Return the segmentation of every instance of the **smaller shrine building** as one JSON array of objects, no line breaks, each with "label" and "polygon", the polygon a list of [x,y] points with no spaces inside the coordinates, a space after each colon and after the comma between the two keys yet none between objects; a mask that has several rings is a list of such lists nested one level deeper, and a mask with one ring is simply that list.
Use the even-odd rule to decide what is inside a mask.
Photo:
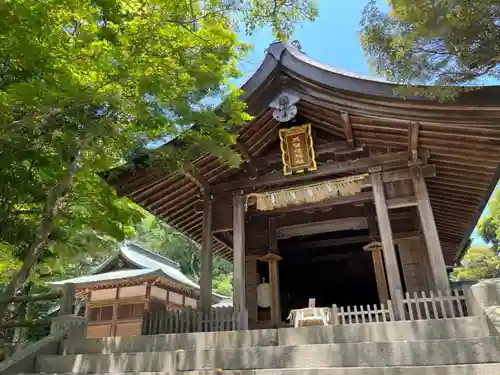
[{"label": "smaller shrine building", "polygon": [[[76,297],[80,304],[75,309],[89,320],[87,338],[95,338],[114,336],[129,336],[140,335],[144,311],[166,310],[175,310],[187,307],[197,308],[200,294],[200,287],[181,272],[179,263],[157,254],[135,243],[126,242],[120,246],[119,251],[104,262],[89,275],[54,282],[50,284],[54,289],[69,282],[76,285]],[[228,300],[227,297],[213,293],[213,304]]]}]

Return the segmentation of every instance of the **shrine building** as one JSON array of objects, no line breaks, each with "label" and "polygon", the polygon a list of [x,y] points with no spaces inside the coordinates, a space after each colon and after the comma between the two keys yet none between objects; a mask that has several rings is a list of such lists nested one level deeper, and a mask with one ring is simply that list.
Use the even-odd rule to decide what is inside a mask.
[{"label": "shrine building", "polygon": [[[446,269],[460,259],[475,226],[499,178],[500,150],[500,98],[492,87],[468,91],[452,102],[442,103],[421,97],[401,98],[395,94],[396,85],[339,71],[309,58],[297,44],[275,43],[271,44],[261,65],[242,87],[244,100],[253,119],[239,129],[235,149],[244,160],[239,168],[232,168],[209,153],[201,153],[185,171],[169,170],[149,162],[147,153],[134,160],[135,166],[125,165],[106,175],[107,180],[121,196],[128,197],[162,220],[200,244],[202,248],[202,266],[200,308],[209,308],[213,302],[211,279],[212,257],[216,254],[234,262],[233,307],[251,328],[283,325],[290,311],[307,305],[314,298],[316,306],[351,306],[383,303],[397,298],[398,292],[449,291],[450,286]],[[270,302],[257,302],[257,288],[263,281],[270,286]],[[164,147],[176,147],[180,143],[173,141]]]},{"label": "shrine building", "polygon": [[[51,287],[56,289],[64,284],[70,283],[75,285],[78,304],[75,308],[77,314],[85,316],[88,320],[87,338],[93,338],[116,336],[133,336],[140,335],[141,331],[144,311],[178,310],[184,308],[197,308],[200,294],[200,287],[185,275],[181,271],[178,263],[153,252],[137,244],[126,241],[121,245],[118,251],[88,275],[49,283]],[[213,292],[211,303],[216,304],[221,303],[225,297]]]}]

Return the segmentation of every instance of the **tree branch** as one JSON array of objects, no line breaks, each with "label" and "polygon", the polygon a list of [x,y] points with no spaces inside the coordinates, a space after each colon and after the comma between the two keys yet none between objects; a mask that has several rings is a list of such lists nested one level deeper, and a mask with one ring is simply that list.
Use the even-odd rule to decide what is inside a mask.
[{"label": "tree branch", "polygon": [[[75,148],[75,156],[68,168],[64,176],[52,189],[47,198],[43,216],[38,228],[35,238],[27,250],[27,254],[21,267],[12,278],[2,295],[3,300],[13,296],[18,288],[23,284],[28,277],[31,270],[38,260],[46,247],[51,233],[54,228],[55,221],[60,211],[61,204],[65,195],[70,189],[74,177],[80,168],[84,152],[87,147],[89,140],[88,134],[84,134],[81,140]],[[0,305],[0,322],[3,321],[8,305]]]}]

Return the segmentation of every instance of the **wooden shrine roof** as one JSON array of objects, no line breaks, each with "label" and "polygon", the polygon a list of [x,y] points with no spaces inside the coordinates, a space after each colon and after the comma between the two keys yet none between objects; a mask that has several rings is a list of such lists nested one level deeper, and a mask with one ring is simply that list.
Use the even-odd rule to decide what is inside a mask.
[{"label": "wooden shrine roof", "polygon": [[[239,130],[237,149],[247,161],[243,166],[245,172],[233,169],[209,154],[200,155],[193,163],[192,173],[188,175],[177,172],[169,173],[151,166],[121,167],[109,181],[121,195],[127,196],[167,223],[199,242],[202,237],[202,213],[198,206],[200,195],[200,181],[214,187],[241,177],[253,178],[252,171],[265,170],[270,173],[268,161],[273,158],[278,159],[278,122],[273,119],[269,103],[285,90],[299,97],[298,116],[304,121],[311,123],[316,148],[329,147],[334,144],[344,145],[349,141],[374,153],[389,152],[410,153],[411,124],[418,122],[418,147],[431,153],[428,162],[436,167],[436,176],[426,180],[446,263],[451,264],[465,246],[480,215],[499,178],[500,168],[500,87],[489,87],[465,93],[454,102],[444,104],[422,98],[398,98],[394,93],[395,85],[341,72],[312,60],[290,45],[275,42],[269,48],[263,63],[242,88],[249,111],[255,118]],[[232,258],[231,240],[219,234],[214,234],[214,251],[228,259]]]}]

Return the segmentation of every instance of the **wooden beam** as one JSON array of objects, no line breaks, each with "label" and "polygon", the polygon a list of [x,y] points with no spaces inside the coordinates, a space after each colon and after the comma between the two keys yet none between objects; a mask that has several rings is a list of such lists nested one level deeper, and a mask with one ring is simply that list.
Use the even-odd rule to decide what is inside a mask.
[{"label": "wooden beam", "polygon": [[284,226],[277,229],[277,239],[284,239],[299,236],[340,231],[347,230],[355,230],[366,229],[368,225],[365,217],[349,217],[351,218],[338,219],[316,222]]},{"label": "wooden beam", "polygon": [[420,125],[419,122],[411,122],[409,123],[408,132],[408,151],[410,154],[410,161],[413,163],[417,162],[418,158],[418,151],[419,133],[419,129]]},{"label": "wooden beam", "polygon": [[351,122],[350,117],[348,113],[344,111],[341,111],[340,113],[344,130],[345,135],[348,142],[351,148],[355,147],[354,146],[354,139]]},{"label": "wooden beam", "polygon": [[[399,169],[400,170],[388,171],[382,172],[382,179],[383,183],[386,183],[403,180],[407,180],[411,179],[411,173],[409,168]],[[436,169],[435,165],[429,165],[422,166],[422,172],[425,178],[434,177],[436,174]],[[365,184],[363,184],[363,187],[367,186],[371,186],[371,182],[367,179]]]},{"label": "wooden beam", "polygon": [[[373,201],[373,194],[370,190],[352,195],[332,198],[321,202],[298,205],[293,205],[286,207],[278,208],[271,211],[260,211],[253,209],[248,210],[248,214],[252,216],[261,216],[276,215],[284,213],[311,211],[319,210],[339,205],[367,202]],[[387,200],[387,202],[389,209],[394,209],[404,207],[416,206],[416,198],[413,196],[407,196]]]},{"label": "wooden beam", "polygon": [[385,197],[384,188],[381,173],[379,172],[375,172],[371,174],[375,205],[380,235],[383,248],[383,253],[387,275],[390,296],[392,301],[397,303],[398,299],[398,294],[403,292],[399,269],[395,251],[392,232],[387,204]]},{"label": "wooden beam", "polygon": [[[325,220],[331,209],[337,206],[362,202],[373,202],[373,194],[370,190],[350,196],[332,198],[327,201],[309,204],[288,206],[270,211],[258,211],[254,209],[248,210],[247,214],[250,220],[248,225],[253,228],[256,223],[262,223],[262,219],[266,220],[269,217],[278,217],[276,225],[279,227],[285,225],[291,225],[290,221],[297,223],[303,221],[312,222],[315,218],[320,220]],[[233,230],[232,218],[230,206],[221,205],[219,206],[214,206],[214,211],[212,228],[214,233]],[[416,200],[412,195],[407,197],[397,198],[387,201],[388,205],[391,209],[395,208],[412,206]],[[346,216],[358,215],[362,210],[354,208],[349,209],[350,214]],[[266,226],[261,224],[259,229],[266,230]],[[289,215],[300,211],[302,215]],[[323,210],[329,211],[319,215]]]},{"label": "wooden beam", "polygon": [[369,201],[373,200],[373,196],[372,192],[368,191],[366,192],[362,192],[354,195],[337,197],[326,200],[321,202],[315,203],[311,203],[299,205],[293,205],[286,207],[278,208],[271,211],[260,211],[253,209],[248,211],[249,215],[253,216],[276,215],[284,213],[311,211],[320,210],[325,208],[329,208],[333,206]]},{"label": "wooden beam", "polygon": [[416,196],[409,196],[405,197],[396,198],[388,199],[387,201],[387,205],[389,209],[393,209],[405,207],[410,207],[415,206],[417,205],[417,201],[415,197]]},{"label": "wooden beam", "polygon": [[350,244],[363,243],[367,243],[371,240],[371,236],[363,235],[364,236],[359,236],[340,238],[313,241],[309,242],[302,242],[298,241],[291,245],[287,246],[287,250],[306,248],[308,249],[316,249],[320,248],[340,246]]},{"label": "wooden beam", "polygon": [[357,172],[358,173],[366,172],[371,167],[398,162],[408,162],[408,151],[402,152],[398,152],[372,156],[355,160],[351,160],[322,165],[315,172],[286,176],[280,171],[261,176],[253,180],[246,178],[234,181],[217,184],[212,187],[213,194],[220,194],[225,192],[243,190],[247,192],[270,185],[309,181],[315,178],[332,176],[347,173]]}]

